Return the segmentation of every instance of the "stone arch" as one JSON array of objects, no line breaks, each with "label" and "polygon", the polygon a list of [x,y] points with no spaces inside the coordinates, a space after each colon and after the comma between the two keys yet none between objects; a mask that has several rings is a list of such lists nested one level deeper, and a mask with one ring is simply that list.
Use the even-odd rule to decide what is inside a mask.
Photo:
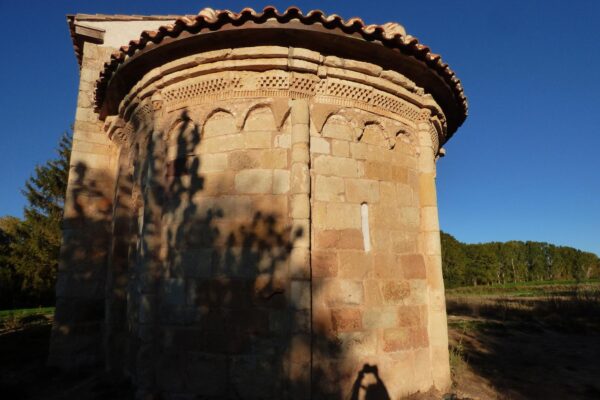
[{"label": "stone arch", "polygon": [[222,107],[216,107],[207,113],[201,132],[203,137],[208,137],[232,134],[238,132],[238,125],[234,114],[230,111]]},{"label": "stone arch", "polygon": [[340,110],[340,107],[336,106],[320,104],[312,104],[311,107],[310,116],[312,123],[316,128],[317,132],[321,133],[325,123],[330,116],[336,113]]},{"label": "stone arch", "polygon": [[389,148],[396,151],[408,151],[407,149],[412,147],[415,143],[415,136],[413,131],[407,127],[403,126],[399,128],[395,127],[393,137],[393,145]]},{"label": "stone arch", "polygon": [[195,147],[200,142],[200,132],[199,125],[191,118],[186,110],[184,110],[169,124],[164,137],[167,148],[167,160],[172,160],[184,157],[193,152]]},{"label": "stone arch", "polygon": [[340,110],[339,112],[332,112],[326,119],[320,134],[325,137],[350,141],[355,141],[360,135],[361,130],[355,119]]},{"label": "stone arch", "polygon": [[361,133],[358,139],[359,142],[361,142],[382,147],[389,147],[390,143],[386,134],[386,130],[384,126],[381,122],[375,120],[364,122],[364,124]]},{"label": "stone arch", "polygon": [[268,103],[257,103],[249,108],[243,119],[242,130],[247,131],[272,131],[277,129],[277,123],[270,107]]}]

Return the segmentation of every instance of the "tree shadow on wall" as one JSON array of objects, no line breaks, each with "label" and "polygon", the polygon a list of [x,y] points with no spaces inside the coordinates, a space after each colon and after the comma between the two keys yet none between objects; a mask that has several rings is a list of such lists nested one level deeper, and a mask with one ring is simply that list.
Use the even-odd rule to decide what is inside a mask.
[{"label": "tree shadow on wall", "polygon": [[[74,215],[65,216],[65,227],[77,222],[78,230],[65,236],[62,260],[67,274],[76,273],[79,261],[98,260],[87,265],[84,282],[70,281],[58,292],[71,293],[93,285],[94,291],[58,304],[54,343],[66,343],[65,351],[55,348],[54,355],[76,355],[96,364],[102,359],[109,370],[130,378],[139,395],[158,399],[183,394],[212,399],[346,398],[389,399],[375,366],[365,365],[356,378],[356,393],[342,393],[342,382],[352,382],[360,366],[352,366],[340,372],[333,367],[326,371],[311,367],[315,358],[343,359],[346,350],[329,332],[311,321],[310,280],[293,280],[290,268],[292,251],[306,241],[309,232],[293,227],[287,213],[277,209],[275,195],[240,195],[233,191],[233,172],[226,171],[220,175],[202,171],[201,129],[184,109],[173,129],[165,133],[142,121],[134,121],[133,141],[121,155],[115,193],[106,192],[99,176],[86,176],[88,170],[83,164],[74,169],[81,184],[70,186]],[[93,204],[107,204],[95,213],[86,204],[89,190],[99,190]],[[68,348],[74,336],[88,345]],[[91,349],[95,345],[103,349],[103,355]]]},{"label": "tree shadow on wall", "polygon": [[49,363],[55,365],[86,365],[97,363],[101,356],[101,334],[104,321],[104,292],[106,277],[106,266],[109,244],[110,220],[112,204],[109,191],[111,179],[104,171],[92,170],[83,162],[79,162],[71,168],[69,188],[65,202],[65,212],[62,225],[63,243],[60,254],[56,288],[57,297],[55,318],[52,333]]}]

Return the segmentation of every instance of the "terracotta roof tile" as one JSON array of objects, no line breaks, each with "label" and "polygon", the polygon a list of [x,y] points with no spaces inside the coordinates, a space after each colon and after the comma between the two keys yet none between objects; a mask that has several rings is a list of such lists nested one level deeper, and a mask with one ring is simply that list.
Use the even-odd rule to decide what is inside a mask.
[{"label": "terracotta roof tile", "polygon": [[329,29],[340,29],[347,34],[359,34],[369,41],[378,40],[385,44],[396,48],[424,62],[440,76],[452,90],[457,103],[462,111],[462,116],[458,122],[459,126],[466,118],[469,107],[460,81],[446,63],[442,61],[441,56],[432,52],[428,47],[418,42],[416,38],[405,33],[403,28],[397,24],[391,23],[380,25],[367,25],[359,18],[353,18],[346,20],[335,14],[325,15],[321,10],[312,10],[304,15],[298,7],[290,7],[283,12],[279,12],[275,7],[267,6],[262,12],[258,12],[251,8],[245,8],[238,13],[227,10],[220,10],[204,9],[196,16],[180,16],[172,24],[161,26],[157,31],[143,31],[139,39],[130,41],[128,45],[121,47],[119,51],[113,54],[110,61],[106,63],[97,83],[96,98],[96,107],[101,107],[109,81],[119,66],[125,62],[127,58],[148,46],[160,44],[165,37],[177,38],[182,32],[197,33],[203,28],[218,30],[228,24],[240,26],[247,22],[262,23],[270,19],[275,19],[280,23],[286,23],[292,20],[297,20],[307,25],[318,23]]}]

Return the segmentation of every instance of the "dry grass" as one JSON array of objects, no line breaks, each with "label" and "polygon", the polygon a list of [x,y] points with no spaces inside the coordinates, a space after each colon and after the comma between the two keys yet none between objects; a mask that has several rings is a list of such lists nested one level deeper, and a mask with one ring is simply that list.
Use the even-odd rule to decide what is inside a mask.
[{"label": "dry grass", "polygon": [[600,384],[597,379],[600,373],[600,364],[596,363],[600,356],[600,283],[580,285],[568,284],[558,284],[494,289],[487,292],[482,288],[465,288],[449,290],[446,296],[449,326],[450,360],[455,393],[461,398],[502,399],[516,400],[534,398],[562,399],[566,398],[593,399],[600,398]]},{"label": "dry grass", "polygon": [[450,315],[518,322],[537,322],[545,326],[562,330],[593,331],[600,331],[600,288],[595,284],[594,286],[571,287],[567,288],[558,286],[555,290],[549,290],[529,297],[506,294],[500,295],[465,295],[449,293],[447,297],[447,310]]}]

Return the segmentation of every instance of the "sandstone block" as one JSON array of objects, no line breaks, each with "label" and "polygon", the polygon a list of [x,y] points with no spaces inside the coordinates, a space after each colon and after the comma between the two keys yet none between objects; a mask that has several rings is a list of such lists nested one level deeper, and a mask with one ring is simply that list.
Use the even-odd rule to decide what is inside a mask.
[{"label": "sandstone block", "polygon": [[290,216],[295,219],[308,219],[310,216],[310,200],[308,196],[304,194],[296,194],[291,196],[291,212]]},{"label": "sandstone block", "polygon": [[401,279],[403,275],[402,272],[401,264],[399,263],[395,254],[390,252],[378,252],[374,254],[374,277],[378,279]]},{"label": "sandstone block", "polygon": [[331,229],[360,229],[361,224],[360,209],[360,204],[338,203],[330,203],[316,202],[314,208],[313,224],[318,228]]},{"label": "sandstone block", "polygon": [[404,230],[391,230],[390,233],[391,245],[396,253],[412,253],[416,252],[417,248],[417,242],[415,236],[412,232],[408,232]]},{"label": "sandstone block", "polygon": [[404,206],[413,207],[417,206],[413,188],[409,185],[401,183],[397,183],[396,186],[396,194],[395,203],[399,206]]},{"label": "sandstone block", "polygon": [[441,255],[441,250],[440,237],[439,232],[424,232],[423,235],[423,240],[424,244],[425,254],[432,255]]},{"label": "sandstone block", "polygon": [[426,231],[439,231],[438,214],[437,207],[421,207],[421,230]]},{"label": "sandstone block", "polygon": [[385,304],[401,304],[403,300],[409,297],[411,293],[411,289],[410,285],[408,281],[400,280],[396,280],[392,281],[386,281],[382,282],[380,287],[383,299]]},{"label": "sandstone block", "polygon": [[346,195],[347,201],[352,202],[365,203],[375,203],[379,201],[379,182],[370,180],[358,179],[346,179],[345,181]]},{"label": "sandstone block", "polygon": [[227,168],[228,162],[228,156],[222,153],[218,154],[207,154],[203,155],[200,159],[200,171],[205,172],[219,172],[223,171]]},{"label": "sandstone block", "polygon": [[315,185],[314,191],[316,200],[323,201],[344,201],[345,187],[343,179],[338,177],[329,177],[321,175],[317,175]]},{"label": "sandstone block", "polygon": [[291,134],[287,133],[288,134],[281,134],[276,136],[275,139],[276,147],[287,149],[291,149]]},{"label": "sandstone block", "polygon": [[378,162],[374,161],[367,161],[365,165],[365,176],[370,179],[380,180],[385,181],[392,181],[392,171],[391,166],[387,163]]},{"label": "sandstone block", "polygon": [[273,170],[262,170],[256,169],[254,170],[246,170],[238,172],[235,177],[235,188],[238,193],[268,193],[272,192],[273,180]]},{"label": "sandstone block", "polygon": [[70,165],[74,166],[79,164],[85,166],[87,170],[94,169],[107,170],[110,165],[111,158],[109,154],[99,154],[87,153],[76,151],[71,151]]},{"label": "sandstone block", "polygon": [[310,219],[293,219],[290,234],[290,241],[293,247],[306,248],[310,247]]},{"label": "sandstone block", "polygon": [[448,351],[448,346],[439,346],[431,345],[431,364],[433,381],[436,388],[441,391],[446,391],[451,385],[450,373],[448,360],[449,356]]},{"label": "sandstone block", "polygon": [[394,182],[406,184],[408,183],[408,173],[407,168],[398,166],[392,166],[392,179]]},{"label": "sandstone block", "polygon": [[204,154],[208,153],[210,154],[242,149],[245,147],[244,136],[243,134],[229,134],[221,136],[209,137],[204,138],[193,150],[193,154]]},{"label": "sandstone block", "polygon": [[332,307],[349,305],[353,306],[362,304],[364,299],[363,287],[362,282],[359,281],[335,279],[337,280],[324,280],[322,287],[325,302],[328,306]]},{"label": "sandstone block", "polygon": [[202,174],[202,182],[200,178],[194,179],[190,179],[190,183],[186,184],[184,182],[184,187],[192,192],[196,191],[200,191],[207,195],[212,195],[229,194],[234,192],[234,183],[235,173],[231,172],[225,172],[221,173],[208,173]]},{"label": "sandstone block", "polygon": [[425,304],[429,301],[427,287],[427,281],[422,279],[412,279],[407,281],[410,287],[410,295],[405,300],[405,304],[410,305],[421,305]]},{"label": "sandstone block", "polygon": [[338,332],[349,332],[358,331],[362,330],[362,318],[361,311],[356,308],[344,308],[340,309],[335,309],[331,310],[331,316],[333,328]]},{"label": "sandstone block", "polygon": [[383,301],[380,289],[378,280],[369,279],[364,281],[363,286],[364,284],[364,300],[365,306],[370,307],[375,307],[383,305]]},{"label": "sandstone block", "polygon": [[[365,160],[367,159],[368,149],[368,145],[364,143],[357,143],[351,142],[349,145],[350,153],[353,159],[361,160]],[[338,142],[340,141],[335,141]]]},{"label": "sandstone block", "polygon": [[312,273],[314,277],[336,277],[338,269],[338,265],[337,254],[333,251],[322,251],[312,250],[312,259],[311,263]]},{"label": "sandstone block", "polygon": [[390,328],[384,330],[383,335],[383,352],[396,352],[411,349],[411,337],[409,328]]},{"label": "sandstone block", "polygon": [[433,255],[435,256],[425,256],[426,268],[426,272],[429,289],[431,290],[444,292],[444,285],[442,275],[442,266],[441,257]]},{"label": "sandstone block", "polygon": [[357,178],[362,176],[362,172],[359,163],[355,160],[348,158],[336,157],[324,155],[321,155],[314,158],[314,170],[317,174],[330,175],[341,177]]},{"label": "sandstone block", "polygon": [[349,142],[346,141],[333,139],[331,142],[331,152],[333,156],[340,157],[349,157],[350,155],[350,149]]},{"label": "sandstone block", "polygon": [[319,230],[315,232],[315,247],[326,249],[332,248],[343,249],[352,249],[363,250],[363,241],[362,232],[357,229],[346,229],[342,230]]},{"label": "sandstone block", "polygon": [[419,229],[420,223],[420,210],[416,207],[399,207],[399,213],[400,223],[404,226],[410,229],[415,230]]},{"label": "sandstone block", "polygon": [[396,309],[397,313],[398,326],[403,327],[426,327],[427,316],[426,313],[426,306],[400,306]]},{"label": "sandstone block", "polygon": [[320,137],[312,137],[310,141],[310,152],[312,153],[325,154],[330,154],[331,150],[331,146],[328,140],[325,139]]},{"label": "sandstone block", "polygon": [[419,199],[421,207],[431,206],[436,208],[437,202],[435,184],[435,178],[433,174],[420,174],[419,177]]},{"label": "sandstone block", "polygon": [[310,159],[309,148],[307,143],[296,143],[292,148],[292,152],[291,157],[292,163],[299,163],[308,164]]},{"label": "sandstone block", "polygon": [[269,131],[258,131],[256,132],[248,132],[244,133],[245,148],[270,148],[272,144],[272,133]]},{"label": "sandstone block", "polygon": [[[242,135],[234,135],[238,130],[233,115],[226,112],[219,111],[211,115],[204,125],[202,132],[205,144],[208,142],[216,137],[225,135],[232,138],[235,137],[237,144],[236,148],[241,148],[243,145],[243,139]],[[213,143],[223,143],[223,140],[215,141]],[[215,149],[211,148],[207,149],[210,153]]]},{"label": "sandstone block", "polygon": [[294,163],[291,168],[291,178],[290,184],[292,193],[309,193],[310,189],[310,175],[309,170],[307,165],[302,163]]},{"label": "sandstone block", "polygon": [[[356,357],[369,357],[375,355],[377,348],[377,335],[372,332],[365,332],[356,331],[352,332],[337,333],[337,337],[339,352],[345,355],[352,355]],[[363,317],[363,328],[364,326],[364,315]]]},{"label": "sandstone block", "polygon": [[363,251],[345,250],[338,250],[339,260],[339,276],[343,278],[361,280],[365,279],[372,271],[373,267],[373,258],[368,254]]},{"label": "sandstone block", "polygon": [[426,279],[426,272],[425,263],[422,255],[418,254],[413,255],[405,255],[399,256],[398,262],[402,267],[403,275],[405,279]]},{"label": "sandstone block", "polygon": [[291,110],[290,112],[292,125],[300,124],[304,124],[308,125],[309,121],[309,108],[308,101],[304,99],[295,99],[290,101],[291,105]]},{"label": "sandstone block", "polygon": [[393,328],[398,326],[397,316],[398,314],[395,307],[373,307],[364,310],[363,315],[363,327],[368,330],[381,329],[388,329]]},{"label": "sandstone block", "polygon": [[290,172],[287,170],[273,170],[273,194],[284,194],[289,192],[290,188]]},{"label": "sandstone block", "polygon": [[292,147],[297,144],[302,143],[309,143],[309,128],[307,124],[292,124],[291,135],[291,139]]}]

